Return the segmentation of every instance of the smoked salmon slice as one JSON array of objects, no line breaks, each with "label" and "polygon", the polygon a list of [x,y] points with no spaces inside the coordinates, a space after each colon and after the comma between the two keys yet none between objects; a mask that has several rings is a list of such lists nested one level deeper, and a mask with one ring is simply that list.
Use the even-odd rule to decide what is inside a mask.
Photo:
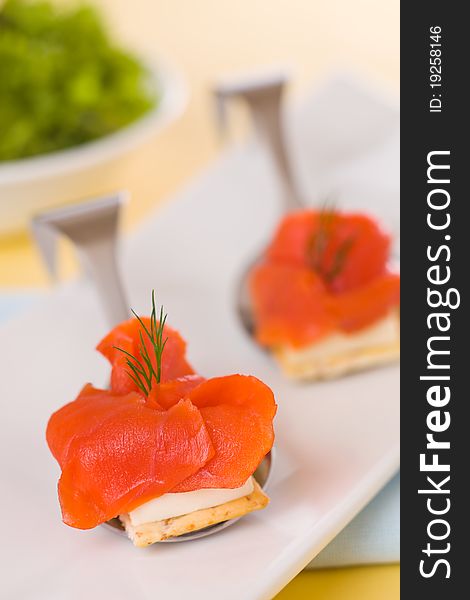
[{"label": "smoked salmon slice", "polygon": [[92,528],[151,499],[167,492],[196,472],[214,456],[214,447],[200,411],[188,400],[181,400],[167,411],[161,411],[147,406],[141,395],[133,392],[122,396],[106,390],[98,390],[87,384],[75,401],[63,407],[51,416],[46,434],[49,447],[61,466],[62,472],[58,486],[59,496],[64,523],[82,529]]},{"label": "smoked salmon slice", "polygon": [[390,238],[367,216],[358,214],[324,213],[309,210],[287,215],[280,224],[262,262],[253,269],[250,278],[250,289],[254,312],[256,337],[260,344],[269,347],[289,346],[293,348],[301,348],[316,342],[335,331],[354,332],[373,324],[399,305],[400,277],[388,271],[387,263],[390,247]]},{"label": "smoked salmon slice", "polygon": [[337,320],[338,328],[346,332],[354,332],[369,326],[385,316],[391,310],[399,305],[400,299],[400,277],[396,274],[388,273],[360,288],[335,296],[331,309]]},{"label": "smoked salmon slice", "polygon": [[251,274],[250,285],[256,324],[256,336],[260,344],[270,347],[288,343],[295,347],[302,347],[330,333],[335,325],[335,318],[329,311],[325,286],[317,274],[306,267],[289,264],[267,262],[255,268]]},{"label": "smoked salmon slice", "polygon": [[274,436],[272,422],[277,408],[272,392],[266,385],[254,377],[235,375],[207,380],[193,372],[184,355],[185,343],[174,330],[165,327],[165,333],[172,341],[168,355],[163,354],[164,374],[160,383],[154,383],[147,397],[141,390],[129,389],[126,370],[113,346],[127,344],[135,354],[139,323],[124,323],[113,330],[97,347],[111,360],[114,376],[112,390],[101,390],[87,384],[75,400],[51,415],[46,432],[47,442],[62,471],[58,486],[59,497],[64,523],[77,528],[87,529],[130,511],[149,500],[169,492],[190,491],[203,488],[234,488],[242,486],[272,447]]},{"label": "smoked salmon slice", "polygon": [[254,472],[273,445],[274,440],[273,421],[276,411],[276,406],[271,389],[258,379],[252,376],[237,375],[213,378],[194,388],[188,395],[189,401],[199,409],[215,449],[214,456],[199,470],[174,488],[173,492],[182,492],[205,488],[236,488],[242,486]]},{"label": "smoked salmon slice", "polygon": [[[345,214],[334,211],[321,212],[309,210],[290,214],[283,219],[266,253],[267,260],[276,264],[287,263],[312,269],[325,279],[325,275],[332,274],[331,281],[324,281],[332,292],[341,293],[362,286],[384,273],[390,250],[390,237],[382,231],[374,220],[363,214]],[[334,277],[335,261],[344,254],[340,271]]]},{"label": "smoked salmon slice", "polygon": [[147,405],[162,410],[166,410],[177,403],[181,399],[187,396],[191,390],[205,381],[205,378],[196,374],[184,376],[174,380],[161,383],[153,386],[146,400]]}]

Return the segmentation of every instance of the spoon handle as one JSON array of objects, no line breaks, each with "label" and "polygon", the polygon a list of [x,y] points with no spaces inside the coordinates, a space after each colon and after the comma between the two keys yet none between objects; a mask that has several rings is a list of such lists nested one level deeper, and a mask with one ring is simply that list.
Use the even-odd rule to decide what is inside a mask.
[{"label": "spoon handle", "polygon": [[225,119],[225,103],[228,98],[238,97],[244,99],[250,110],[257,133],[270,154],[282,189],[283,211],[288,212],[300,209],[302,205],[293,174],[286,145],[282,123],[282,112],[283,98],[287,77],[282,74],[271,74],[261,78],[240,80],[221,84],[215,88],[215,93],[222,125]]},{"label": "spoon handle", "polygon": [[109,325],[113,327],[129,317],[129,310],[117,263],[116,251],[119,214],[124,198],[123,194],[117,194],[112,196],[81,203],[46,212],[34,218],[32,222],[33,233],[50,274],[56,279],[56,240],[59,235],[65,235],[75,247],[82,267],[92,281],[100,299]]}]

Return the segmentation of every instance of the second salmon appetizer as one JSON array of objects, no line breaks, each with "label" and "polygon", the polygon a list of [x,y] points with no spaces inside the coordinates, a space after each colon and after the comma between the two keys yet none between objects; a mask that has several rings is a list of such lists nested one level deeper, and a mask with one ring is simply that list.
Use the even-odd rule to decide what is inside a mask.
[{"label": "second salmon appetizer", "polygon": [[272,447],[274,439],[273,424],[276,406],[272,391],[255,377],[238,374],[207,379],[197,374],[186,359],[186,344],[178,332],[168,326],[162,310],[157,314],[153,295],[153,309],[150,318],[136,317],[117,326],[98,344],[98,349],[112,365],[110,389],[99,389],[87,383],[76,399],[52,414],[47,427],[47,442],[61,469],[58,491],[63,521],[72,528],[89,529],[118,517],[135,546],[144,546],[193,531],[264,508],[269,500],[252,475]]},{"label": "second salmon appetizer", "polygon": [[287,215],[280,224],[262,260],[253,270],[249,279],[257,341],[271,351],[286,374],[294,378],[305,379],[329,378],[396,360],[399,356],[399,310],[400,276],[389,268],[390,239],[370,217],[362,214],[348,214],[325,209],[320,211],[308,210]]}]

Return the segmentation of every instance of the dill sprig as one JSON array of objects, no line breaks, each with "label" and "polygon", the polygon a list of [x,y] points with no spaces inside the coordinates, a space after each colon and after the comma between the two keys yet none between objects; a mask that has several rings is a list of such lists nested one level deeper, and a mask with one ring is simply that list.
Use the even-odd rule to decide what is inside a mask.
[{"label": "dill sprig", "polygon": [[324,274],[324,276],[327,282],[330,283],[342,272],[345,266],[348,254],[354,243],[354,238],[350,237],[342,242],[338,248],[334,257],[332,265],[328,272]]},{"label": "dill sprig", "polygon": [[333,202],[326,200],[320,210],[318,227],[310,237],[307,243],[307,255],[311,266],[327,283],[331,284],[336,277],[341,273],[345,266],[348,255],[354,243],[354,238],[348,238],[341,243],[336,251],[330,269],[325,269],[324,264],[324,256],[331,234],[333,225],[338,213],[336,208]]},{"label": "dill sprig", "polygon": [[[135,356],[131,353],[119,347],[114,346],[115,349],[123,353],[126,357],[126,364],[130,370],[126,372],[132,380],[147,397],[151,391],[153,379],[158,384],[161,380],[162,355],[168,338],[163,339],[163,334],[167,316],[164,312],[163,306],[160,307],[158,320],[155,299],[155,293],[152,289],[152,310],[150,318],[150,330],[145,324],[140,316],[133,310],[131,311],[138,321],[141,327],[139,334],[140,341],[139,348],[140,357]],[[150,342],[155,358],[155,367],[149,354],[145,340],[144,335]]]},{"label": "dill sprig", "polygon": [[327,199],[323,204],[320,210],[318,227],[309,238],[307,244],[307,251],[310,264],[312,268],[320,274],[322,274],[323,265],[322,264],[323,258],[327,245],[333,223],[337,213],[333,202]]}]

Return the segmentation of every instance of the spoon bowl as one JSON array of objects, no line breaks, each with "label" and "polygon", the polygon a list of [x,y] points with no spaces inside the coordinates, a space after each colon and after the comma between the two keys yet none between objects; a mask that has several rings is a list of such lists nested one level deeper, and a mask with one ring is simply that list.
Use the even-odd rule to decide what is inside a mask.
[{"label": "spoon bowl", "polygon": [[235,309],[241,324],[249,336],[253,337],[255,327],[250,289],[249,284],[250,274],[255,267],[262,261],[263,255],[260,254],[246,266],[237,281],[235,296]]}]

